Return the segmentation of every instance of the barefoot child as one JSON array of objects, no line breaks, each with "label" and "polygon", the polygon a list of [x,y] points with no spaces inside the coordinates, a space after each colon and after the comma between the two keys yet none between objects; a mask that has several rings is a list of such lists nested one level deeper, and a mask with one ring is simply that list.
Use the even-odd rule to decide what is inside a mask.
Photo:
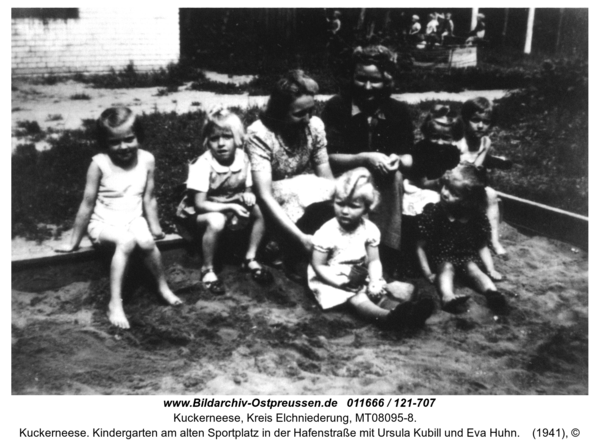
[{"label": "barefoot child", "polygon": [[386,283],[382,278],[382,267],[379,257],[378,247],[380,240],[380,233],[377,227],[365,217],[375,206],[379,196],[372,183],[369,171],[365,168],[357,168],[342,175],[336,182],[334,205],[335,218],[324,224],[314,235],[313,244],[312,261],[308,268],[309,287],[322,308],[327,309],[346,303],[355,309],[360,316],[378,324],[383,328],[400,329],[410,326],[421,326],[431,314],[434,306],[431,301],[415,301],[403,302],[391,311],[377,305],[385,294]]},{"label": "barefoot child", "polygon": [[270,283],[273,275],[256,261],[256,253],[265,233],[265,223],[255,196],[251,191],[252,186],[249,159],[242,149],[244,134],[244,127],[239,117],[229,110],[218,109],[209,112],[202,134],[204,153],[190,165],[188,178],[186,185],[188,193],[178,207],[177,216],[193,228],[203,231],[202,242],[203,263],[201,273],[201,280],[207,289],[215,294],[224,294],[225,288],[214,272],[213,262],[219,239],[225,228],[236,229],[242,228],[250,221],[252,226],[249,243],[242,268],[251,274],[253,279],[259,283]]},{"label": "barefoot child", "polygon": [[[465,136],[462,140],[458,141],[457,145],[461,153],[461,161],[470,162],[477,166],[488,166],[487,162],[492,159],[490,156],[491,141],[488,134],[492,124],[492,105],[485,97],[479,97],[466,101],[463,105],[461,111],[462,120],[464,124]],[[491,225],[491,240],[492,248],[497,255],[506,255],[506,251],[499,241],[499,229],[500,217],[498,201],[498,196],[495,190],[490,187],[486,187],[487,201],[487,208],[486,213]]]},{"label": "barefoot child", "polygon": [[490,237],[490,224],[485,212],[487,202],[485,188],[483,169],[476,167],[472,164],[463,162],[442,177],[441,202],[426,205],[422,214],[417,217],[417,224],[419,236],[417,243],[417,254],[423,275],[436,285],[442,300],[442,308],[450,311],[455,310],[456,306],[466,302],[469,296],[457,296],[454,292],[454,279],[456,274],[461,274],[472,281],[476,290],[485,295],[489,306],[494,310],[500,312],[506,309],[506,301],[502,294],[498,292],[491,278],[501,276],[495,270],[488,245]]},{"label": "barefoot child", "polygon": [[136,247],[141,250],[144,261],[156,279],[160,296],[170,305],[181,305],[181,300],[173,294],[167,284],[161,263],[160,253],[154,241],[165,237],[158,220],[156,200],[154,194],[154,156],[137,146],[141,130],[137,117],[128,107],[112,107],[103,112],[97,122],[99,144],[103,151],[92,158],[88,171],[84,196],[76,217],[70,244],[56,251],[69,252],[77,250],[86,230],[94,245],[113,245],[116,249],[111,262],[110,279],[110,300],[107,313],[111,324],[124,329],[130,328],[122,306],[122,291],[124,275],[129,258]]}]

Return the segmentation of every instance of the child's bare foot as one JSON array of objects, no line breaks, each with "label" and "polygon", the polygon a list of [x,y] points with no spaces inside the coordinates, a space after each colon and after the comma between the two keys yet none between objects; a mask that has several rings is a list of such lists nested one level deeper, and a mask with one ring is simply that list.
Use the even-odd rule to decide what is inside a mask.
[{"label": "child's bare foot", "polygon": [[183,304],[182,300],[175,295],[171,290],[167,288],[166,290],[160,291],[160,294],[161,298],[171,306],[179,306],[183,305]]},{"label": "child's bare foot", "polygon": [[495,270],[492,270],[488,272],[488,274],[492,281],[496,282],[500,282],[504,280],[504,276]]},{"label": "child's bare foot", "polygon": [[122,329],[129,329],[130,327],[129,323],[125,315],[122,305],[122,301],[120,299],[116,300],[111,300],[108,307],[107,316],[112,325]]},{"label": "child's bare foot", "polygon": [[470,296],[466,295],[453,295],[455,296],[442,297],[442,308],[443,310],[451,313],[455,313],[463,311],[462,308],[465,303],[469,300]]}]

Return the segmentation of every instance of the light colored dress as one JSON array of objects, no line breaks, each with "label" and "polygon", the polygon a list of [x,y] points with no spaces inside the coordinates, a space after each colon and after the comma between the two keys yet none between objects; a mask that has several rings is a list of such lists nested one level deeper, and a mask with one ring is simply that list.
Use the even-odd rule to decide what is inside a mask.
[{"label": "light colored dress", "polygon": [[459,149],[461,154],[460,156],[461,162],[468,162],[473,164],[477,166],[482,166],[490,150],[491,146],[491,140],[487,135],[481,138],[480,146],[477,152],[473,152],[469,151],[469,147],[465,138],[462,139],[457,142],[456,145]]},{"label": "light colored dress", "polygon": [[[338,221],[334,218],[324,224],[315,234],[313,238],[313,249],[328,254],[327,267],[333,270],[334,274],[347,276],[354,265],[365,265],[367,255],[366,246],[378,247],[380,243],[380,232],[376,225],[364,218],[354,231],[348,232],[339,225]],[[325,284],[317,275],[311,265],[308,265],[308,281],[309,287],[322,309],[328,309],[343,304],[357,292],[348,291]]]},{"label": "light colored dress", "polygon": [[148,167],[154,157],[148,152],[138,148],[137,165],[129,170],[125,170],[113,164],[109,156],[104,153],[97,154],[92,159],[98,166],[101,172],[101,176],[96,201],[88,228],[88,235],[94,244],[98,244],[101,232],[109,226],[127,230],[133,233],[144,232],[149,232],[148,226],[143,214],[143,197],[146,186],[148,173]]},{"label": "light colored dress", "polygon": [[241,149],[237,149],[233,163],[229,166],[222,166],[212,155],[208,150],[190,164],[186,184],[187,192],[177,208],[176,217],[185,218],[197,214],[193,201],[193,195],[188,191],[207,193],[207,200],[224,203],[236,202],[241,204],[241,196],[248,188],[252,187],[252,179],[250,173],[250,166],[248,157]]},{"label": "light colored dress", "polygon": [[295,222],[303,215],[306,207],[311,204],[328,200],[333,197],[334,182],[327,179],[320,178],[314,174],[317,166],[328,162],[327,144],[323,122],[317,117],[312,117],[306,131],[306,143],[296,148],[289,148],[276,133],[270,130],[259,120],[255,122],[248,128],[245,149],[250,159],[252,172],[271,172],[273,195],[290,219]]}]

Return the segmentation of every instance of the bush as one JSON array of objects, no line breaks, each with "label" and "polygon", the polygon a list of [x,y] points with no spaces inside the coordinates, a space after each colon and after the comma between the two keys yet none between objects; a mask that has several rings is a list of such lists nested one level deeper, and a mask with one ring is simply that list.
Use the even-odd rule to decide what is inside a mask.
[{"label": "bush", "polygon": [[498,129],[493,139],[495,149],[519,164],[512,171],[495,173],[495,182],[503,186],[503,191],[585,215],[588,214],[588,82],[587,62],[578,60],[547,61],[530,77],[530,86],[497,101],[498,117]]}]

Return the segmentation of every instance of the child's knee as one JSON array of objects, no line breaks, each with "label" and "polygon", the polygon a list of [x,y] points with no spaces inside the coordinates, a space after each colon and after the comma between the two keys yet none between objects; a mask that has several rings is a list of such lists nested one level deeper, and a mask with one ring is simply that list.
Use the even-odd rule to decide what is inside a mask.
[{"label": "child's knee", "polygon": [[154,240],[151,235],[146,236],[145,234],[144,236],[140,236],[136,237],[136,243],[137,245],[142,251],[147,252],[151,252],[155,249],[156,244]]},{"label": "child's knee", "polygon": [[370,300],[366,293],[360,292],[355,295],[351,297],[348,301],[349,304],[356,308],[358,308],[367,302],[370,302]]},{"label": "child's knee", "polygon": [[115,242],[116,250],[129,254],[135,249],[136,243],[134,235],[129,233],[125,233],[120,236]]},{"label": "child's knee", "polygon": [[485,188],[488,204],[494,204],[498,202],[498,195],[496,191],[492,188],[488,187]]},{"label": "child's knee", "polygon": [[472,262],[471,262],[467,264],[466,269],[467,274],[471,277],[477,277],[482,274],[482,270],[478,267],[476,263]]},{"label": "child's knee", "polygon": [[455,268],[453,264],[449,262],[441,262],[438,268],[438,274],[442,275],[443,274],[454,274],[455,272]]},{"label": "child's knee", "polygon": [[208,229],[214,232],[220,232],[224,230],[227,221],[227,217],[222,213],[208,213],[203,218],[204,222],[207,228]]}]

